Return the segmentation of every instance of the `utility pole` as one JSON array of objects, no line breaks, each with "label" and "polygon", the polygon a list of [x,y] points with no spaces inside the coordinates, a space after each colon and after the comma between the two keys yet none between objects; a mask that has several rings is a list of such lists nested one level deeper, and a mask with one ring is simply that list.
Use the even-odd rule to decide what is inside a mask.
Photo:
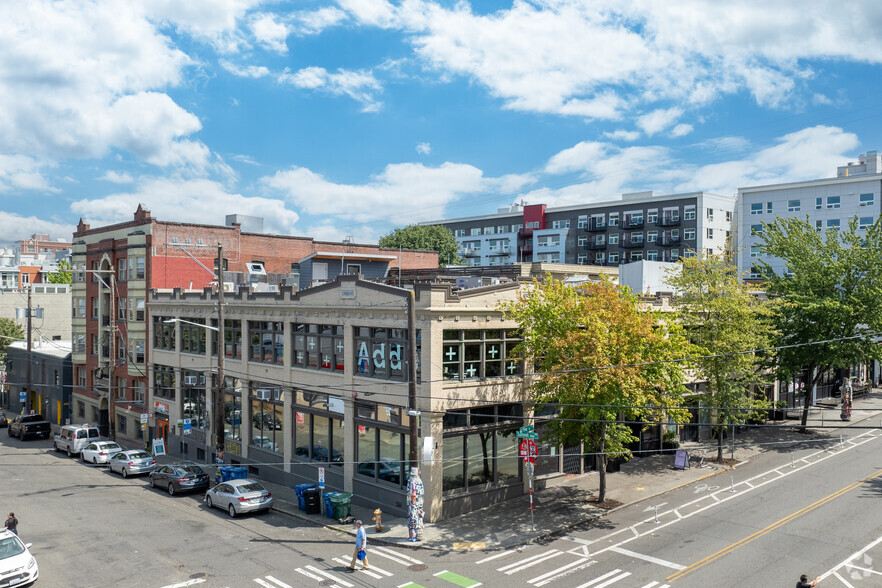
[{"label": "utility pole", "polygon": [[223,244],[218,242],[217,270],[216,274],[218,286],[218,311],[217,350],[218,354],[217,365],[217,384],[214,396],[213,408],[214,412],[216,443],[216,450],[219,457],[225,446],[224,395],[224,366],[225,344],[224,289]]},{"label": "utility pole", "polygon": [[32,302],[32,288],[29,281],[27,293],[27,379],[26,406],[22,408],[25,415],[25,409],[29,409],[33,406],[32,375]]},{"label": "utility pole", "polygon": [[410,439],[409,460],[411,468],[416,467],[418,463],[418,440],[417,423],[418,413],[417,409],[416,376],[416,347],[415,304],[415,292],[409,289],[407,301],[407,321],[408,335],[407,339],[408,351],[408,380],[409,434]]},{"label": "utility pole", "polygon": [[113,382],[115,375],[116,354],[115,345],[115,324],[116,320],[115,315],[115,275],[114,268],[111,264],[110,269],[110,278],[109,282],[110,286],[109,321],[108,327],[109,349],[108,389],[109,439],[115,440],[115,404],[113,394]]}]

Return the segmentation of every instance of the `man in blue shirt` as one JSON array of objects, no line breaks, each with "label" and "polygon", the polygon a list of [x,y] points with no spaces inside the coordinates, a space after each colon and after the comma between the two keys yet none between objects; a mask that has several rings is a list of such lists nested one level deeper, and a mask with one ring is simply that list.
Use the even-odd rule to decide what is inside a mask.
[{"label": "man in blue shirt", "polygon": [[[361,520],[356,520],[355,523],[356,528],[355,543],[355,549],[351,563],[349,567],[350,569],[354,570],[356,562],[358,558],[358,553],[361,549],[366,551],[366,533]],[[363,559],[362,558],[363,569],[369,569],[368,559],[366,553]]]}]

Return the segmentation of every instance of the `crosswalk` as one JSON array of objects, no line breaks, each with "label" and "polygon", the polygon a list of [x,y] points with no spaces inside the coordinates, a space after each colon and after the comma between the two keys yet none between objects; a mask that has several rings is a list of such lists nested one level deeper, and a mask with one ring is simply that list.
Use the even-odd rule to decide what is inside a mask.
[{"label": "crosswalk", "polygon": [[[387,547],[373,546],[369,553],[370,566],[364,570],[360,565],[354,574],[346,569],[351,561],[351,553],[341,552],[333,554],[325,560],[305,563],[285,572],[253,578],[253,583],[263,588],[290,588],[313,585],[328,586],[335,588],[356,588],[367,585],[388,586],[398,588],[426,588],[425,584],[432,586],[448,585],[463,588],[477,588],[483,586],[526,586],[530,588],[540,588],[546,586],[573,588],[670,588],[670,585],[640,577],[636,571],[599,563],[584,550],[578,549],[567,551],[551,548],[523,548],[492,554],[472,563],[471,571],[476,573],[464,575],[450,569],[428,570],[424,562],[411,554]],[[466,575],[480,575],[480,580],[471,579]]]}]

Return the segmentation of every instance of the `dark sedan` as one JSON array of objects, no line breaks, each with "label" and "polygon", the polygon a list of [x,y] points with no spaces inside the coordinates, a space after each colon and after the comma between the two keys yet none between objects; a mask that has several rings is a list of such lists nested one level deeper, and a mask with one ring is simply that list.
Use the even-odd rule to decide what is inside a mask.
[{"label": "dark sedan", "polygon": [[170,495],[182,492],[208,489],[209,485],[209,475],[197,464],[181,464],[179,465],[163,465],[150,472],[149,477],[150,486],[154,488],[158,487],[166,489]]}]

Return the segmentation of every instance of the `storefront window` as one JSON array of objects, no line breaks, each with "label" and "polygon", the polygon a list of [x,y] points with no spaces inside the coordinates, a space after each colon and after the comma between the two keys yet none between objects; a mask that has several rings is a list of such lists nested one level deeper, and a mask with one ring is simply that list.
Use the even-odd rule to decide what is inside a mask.
[{"label": "storefront window", "polygon": [[342,465],[346,460],[346,456],[344,436],[344,421],[337,419],[331,419],[331,432],[332,448],[338,460],[332,461],[332,465],[342,466]]},{"label": "storefront window", "polygon": [[519,470],[521,459],[519,455],[519,440],[512,431],[505,433],[498,431],[496,434],[496,456],[497,478],[499,482],[517,479],[519,476]]},{"label": "storefront window", "polygon": [[469,487],[482,484],[489,484],[493,478],[493,464],[494,460],[493,449],[493,433],[488,432],[473,435],[469,435],[467,439],[468,445],[467,472]]},{"label": "storefront window", "polygon": [[457,436],[453,437],[445,437],[443,441],[443,491],[448,491],[464,489],[465,485],[464,467],[465,463],[463,459],[464,451],[464,436]]},{"label": "storefront window", "polygon": [[225,438],[241,441],[241,421],[242,417],[241,404],[241,397],[239,394],[227,393],[224,396],[225,428]]},{"label": "storefront window", "polygon": [[377,428],[366,425],[357,425],[357,475],[375,478],[376,463],[377,457]]},{"label": "storefront window", "polygon": [[261,449],[283,454],[285,446],[283,420],[282,392],[281,388],[263,382],[252,382],[250,387],[251,407],[251,429],[250,444]]},{"label": "storefront window", "polygon": [[318,415],[313,415],[313,442],[311,458],[316,461],[327,462],[333,459],[339,461],[339,455],[332,453],[330,433],[330,418]]},{"label": "storefront window", "polygon": [[182,373],[183,384],[182,388],[183,398],[183,419],[190,419],[190,423],[191,429],[206,430],[208,427],[206,416],[206,391],[205,386],[206,380],[204,374],[198,372],[183,370]]}]

